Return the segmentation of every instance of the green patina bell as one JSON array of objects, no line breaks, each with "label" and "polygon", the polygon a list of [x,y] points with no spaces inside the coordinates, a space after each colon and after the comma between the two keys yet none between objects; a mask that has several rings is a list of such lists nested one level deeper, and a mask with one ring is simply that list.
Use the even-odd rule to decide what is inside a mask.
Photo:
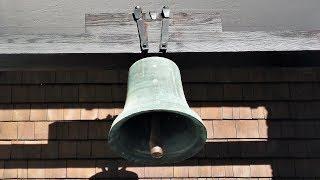
[{"label": "green patina bell", "polygon": [[112,149],[126,159],[134,162],[148,164],[160,164],[178,162],[191,157],[201,150],[206,140],[207,136],[206,130],[198,114],[191,110],[186,101],[184,94],[179,70],[176,64],[172,61],[168,59],[160,57],[148,57],[138,61],[131,66],[129,72],[128,86],[126,103],[123,112],[115,119],[110,130],[108,139]]}]

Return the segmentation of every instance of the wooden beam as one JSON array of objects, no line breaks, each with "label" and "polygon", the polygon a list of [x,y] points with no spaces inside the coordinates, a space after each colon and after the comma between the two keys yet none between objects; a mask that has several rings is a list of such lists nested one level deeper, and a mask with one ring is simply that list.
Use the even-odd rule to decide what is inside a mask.
[{"label": "wooden beam", "polygon": [[[320,50],[320,31],[312,31],[308,32],[304,31],[295,32],[291,31],[265,32],[223,32],[222,30],[220,14],[212,11],[200,12],[190,11],[192,12],[178,12],[174,14],[169,28],[170,36],[168,44],[168,52],[172,53],[189,52],[235,52],[258,51],[291,51],[314,50]],[[69,53],[140,53],[139,42],[136,25],[130,13],[105,13],[104,14],[86,15],[86,33],[78,35],[45,34],[35,35],[16,35],[0,34],[0,50],[1,54],[46,54]],[[158,50],[160,34],[160,21],[148,22],[148,31],[150,43],[150,52],[156,53]]]},{"label": "wooden beam", "polygon": [[318,8],[320,5],[320,0],[309,0],[305,1],[297,0],[201,0],[122,0],[115,1],[97,0],[54,0],[30,0],[22,2],[21,0],[1,0],[0,13],[0,33],[21,33],[25,34],[29,33],[49,33],[78,34],[84,32],[84,22],[85,14],[91,12],[107,12],[111,13],[122,12],[131,12],[135,6],[139,5],[145,10],[159,11],[164,5],[168,5],[172,9],[172,13],[187,10],[212,10],[221,12],[223,19],[223,25],[224,29],[235,31],[240,30],[248,31],[283,30],[289,29],[292,30],[307,30],[320,28],[320,12]]},{"label": "wooden beam", "polygon": [[[320,50],[320,32],[240,32],[236,33],[232,32],[228,32],[216,33],[217,32],[199,34],[195,33],[189,33],[185,32],[180,34],[176,33],[170,33],[170,39],[168,43],[168,52],[174,53],[183,52],[234,52],[257,51],[292,51],[315,50]],[[70,53],[140,53],[138,37],[134,37],[129,35],[121,36],[102,35],[98,36],[84,35],[74,36],[70,35],[66,36],[60,35],[0,35],[0,54],[47,54]],[[158,42],[150,42],[151,52],[157,52]]]},{"label": "wooden beam", "polygon": [[[125,53],[95,54],[89,53],[91,54],[0,54],[0,71],[44,71],[75,70],[90,70],[121,69],[127,71],[134,62],[146,56],[139,53]],[[219,53],[215,52],[211,53],[169,53],[161,55],[172,60],[178,65],[181,70],[186,69],[194,68],[211,67],[215,68],[220,67],[254,67],[261,66],[265,67],[294,66],[313,66],[320,66],[320,51],[300,51],[280,52],[271,52],[227,52]],[[159,54],[150,54],[147,56],[159,56]]]}]

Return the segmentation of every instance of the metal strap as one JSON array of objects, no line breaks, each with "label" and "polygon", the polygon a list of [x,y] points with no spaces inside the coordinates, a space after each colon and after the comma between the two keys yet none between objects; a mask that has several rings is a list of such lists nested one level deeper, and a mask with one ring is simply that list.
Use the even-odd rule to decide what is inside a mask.
[{"label": "metal strap", "polygon": [[133,14],[134,16],[135,22],[136,20],[139,35],[140,43],[140,47],[142,52],[147,52],[149,50],[148,39],[147,33],[144,20],[143,19],[142,11],[141,7],[137,6],[136,6]]},{"label": "metal strap", "polygon": [[166,52],[168,44],[167,45],[169,38],[169,23],[170,11],[169,7],[165,6],[164,6],[162,10],[162,18],[163,16],[162,23],[161,33],[160,42],[160,47],[159,45],[160,52]]}]

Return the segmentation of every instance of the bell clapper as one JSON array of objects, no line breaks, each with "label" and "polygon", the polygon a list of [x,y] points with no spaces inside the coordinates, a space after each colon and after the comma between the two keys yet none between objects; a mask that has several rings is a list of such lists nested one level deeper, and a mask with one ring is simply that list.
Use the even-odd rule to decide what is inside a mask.
[{"label": "bell clapper", "polygon": [[152,157],[158,159],[163,157],[164,153],[162,148],[160,144],[161,144],[160,135],[160,124],[159,117],[155,117],[158,115],[154,114],[156,115],[152,115],[152,118],[150,122],[150,137],[149,141],[150,153]]}]

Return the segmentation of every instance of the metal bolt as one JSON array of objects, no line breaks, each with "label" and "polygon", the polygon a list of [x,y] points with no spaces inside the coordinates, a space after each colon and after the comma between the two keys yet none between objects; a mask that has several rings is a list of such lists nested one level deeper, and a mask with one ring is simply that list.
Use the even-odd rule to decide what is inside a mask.
[{"label": "metal bolt", "polygon": [[152,20],[156,20],[157,18],[157,13],[155,12],[149,12],[149,14]]},{"label": "metal bolt", "polygon": [[140,6],[136,6],[134,12],[134,16],[135,20],[137,20],[141,18],[142,18],[142,10]]},{"label": "metal bolt", "polygon": [[164,6],[162,10],[162,14],[164,18],[169,18],[170,14],[170,10],[168,6]]}]

